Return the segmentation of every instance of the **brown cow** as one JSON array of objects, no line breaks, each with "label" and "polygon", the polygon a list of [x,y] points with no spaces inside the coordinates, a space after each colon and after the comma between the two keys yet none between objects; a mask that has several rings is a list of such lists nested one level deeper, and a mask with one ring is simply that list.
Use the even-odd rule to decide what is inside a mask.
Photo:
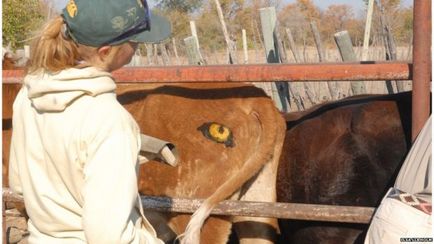
[{"label": "brown cow", "polygon": [[23,69],[26,65],[29,59],[24,57],[22,51],[20,56],[20,53],[16,53],[12,50],[10,42],[7,47],[2,47],[2,69],[5,70]]},{"label": "brown cow", "polygon": [[[287,114],[287,131],[278,171],[277,187],[278,201],[283,202],[376,207],[387,189],[393,182],[410,145],[411,117],[411,92],[392,95],[378,96],[360,96],[318,106],[307,111]],[[286,243],[363,243],[365,232],[369,225],[279,220],[280,227]]]},{"label": "brown cow", "polygon": [[[177,145],[180,156],[180,164],[174,167],[152,162],[145,164],[141,169],[141,175],[139,186],[141,193],[149,195],[190,198],[206,198],[205,202],[195,214],[189,224],[183,242],[188,243],[197,243],[201,226],[208,216],[211,209],[220,201],[229,197],[233,199],[264,201],[275,201],[275,180],[278,161],[284,139],[285,127],[283,118],[275,107],[272,101],[262,90],[250,85],[223,83],[219,84],[191,84],[164,86],[153,89],[142,89],[135,87],[135,91],[123,92],[117,98],[129,110],[138,122],[143,133],[169,141]],[[237,223],[234,226],[242,243],[273,243],[278,223],[275,219],[238,217],[210,217],[202,228],[201,243],[226,243],[231,229],[231,222]],[[159,214],[153,213],[153,217],[168,223],[170,229],[157,227],[160,236],[167,241],[184,232],[191,216],[180,214]],[[231,142],[214,140],[210,137],[211,123],[223,126],[218,129],[223,134],[223,128],[231,131]]]},{"label": "brown cow", "polygon": [[[203,198],[207,200],[196,213],[187,229],[183,242],[188,243],[198,243],[201,229],[200,243],[227,243],[233,222],[241,243],[273,243],[278,227],[277,220],[266,218],[232,217],[208,217],[210,211],[217,203],[226,198],[259,201],[276,201],[275,182],[279,157],[284,139],[285,127],[284,119],[275,107],[272,100],[260,89],[250,85],[239,83],[190,84],[165,86],[139,85],[118,85],[118,99],[136,119],[143,133],[169,141],[176,145],[180,156],[180,161],[177,167],[173,167],[153,161],[142,165],[139,187],[141,193],[149,195],[189,198]],[[160,237],[168,242],[184,232],[190,219],[190,215],[153,213],[148,213]],[[17,86],[4,86],[3,103],[10,106],[17,90]],[[10,119],[4,115],[3,121]],[[3,110],[8,112],[10,117],[10,109]]]}]

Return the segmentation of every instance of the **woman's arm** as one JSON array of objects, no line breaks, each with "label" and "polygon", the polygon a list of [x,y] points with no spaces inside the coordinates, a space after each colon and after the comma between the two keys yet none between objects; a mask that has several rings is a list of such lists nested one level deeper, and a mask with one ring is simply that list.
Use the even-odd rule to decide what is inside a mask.
[{"label": "woman's arm", "polygon": [[117,130],[109,133],[106,138],[88,148],[89,157],[84,167],[85,180],[83,192],[82,193],[84,201],[83,212],[83,226],[88,243],[162,243],[156,236],[154,231],[151,233],[141,227],[142,223],[142,219],[140,214],[135,208],[138,199],[137,178],[137,159],[139,148],[137,136],[131,131],[125,131]]}]

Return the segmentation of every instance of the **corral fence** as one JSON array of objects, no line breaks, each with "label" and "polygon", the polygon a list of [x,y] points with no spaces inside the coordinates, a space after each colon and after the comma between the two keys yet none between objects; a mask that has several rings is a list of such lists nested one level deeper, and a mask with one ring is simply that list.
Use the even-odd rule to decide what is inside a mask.
[{"label": "corral fence", "polygon": [[[347,81],[376,80],[380,81],[389,80],[413,80],[412,72],[415,64],[403,62],[360,62],[362,63],[310,64],[277,64],[255,65],[228,65],[206,66],[172,66],[141,68],[128,67],[115,71],[113,75],[119,86],[126,86],[139,83],[184,83],[201,82],[205,83],[220,82],[271,82],[289,79],[291,82],[332,80]],[[212,215],[232,215],[281,218],[307,220],[354,223],[369,223],[375,209],[367,207],[281,203],[247,202],[237,201],[224,201],[213,210]],[[142,196],[144,209],[167,212],[192,213],[198,208],[202,200],[196,199],[176,199],[160,197]],[[5,70],[3,74],[3,87],[10,85],[15,85],[22,80],[25,71],[19,70]],[[22,202],[22,198],[13,194],[7,188],[3,188],[3,201]],[[423,95],[412,94],[416,101]]]},{"label": "corral fence", "polygon": [[[414,0],[414,18],[413,63],[393,62],[370,62],[327,64],[277,64],[255,65],[237,65],[150,67],[146,68],[124,68],[113,73],[119,84],[127,86],[133,83],[175,83],[198,82],[272,82],[286,80],[293,82],[306,81],[360,81],[413,80],[412,117],[412,138],[415,139],[429,116],[430,110],[431,51],[431,0]],[[365,207],[280,203],[247,202],[235,201],[224,201],[213,210],[212,214],[221,215],[231,215],[269,217],[308,220],[355,223],[369,223],[376,208]],[[158,197],[142,196],[143,205],[148,209],[159,211],[187,213],[192,213],[197,209],[202,200],[194,199],[177,199]],[[22,81],[24,73],[22,70],[5,70],[3,74],[3,90]],[[3,202],[22,202],[22,198],[3,188]]]}]

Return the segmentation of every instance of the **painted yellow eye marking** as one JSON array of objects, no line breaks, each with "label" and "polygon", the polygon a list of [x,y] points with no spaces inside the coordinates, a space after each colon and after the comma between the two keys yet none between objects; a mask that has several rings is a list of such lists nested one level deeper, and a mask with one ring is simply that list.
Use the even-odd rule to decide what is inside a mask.
[{"label": "painted yellow eye marking", "polygon": [[74,0],[70,0],[67,5],[66,8],[67,11],[71,18],[74,18],[77,14],[78,10]]},{"label": "painted yellow eye marking", "polygon": [[209,132],[212,137],[215,138],[216,141],[221,143],[222,142],[227,141],[231,133],[229,129],[227,127],[217,124],[214,123],[209,125]]},{"label": "painted yellow eye marking", "polygon": [[205,137],[218,143],[223,143],[227,147],[234,147],[235,145],[233,141],[233,135],[231,130],[227,127],[221,124],[215,122],[211,122],[209,123],[205,123],[198,128],[202,133]]}]

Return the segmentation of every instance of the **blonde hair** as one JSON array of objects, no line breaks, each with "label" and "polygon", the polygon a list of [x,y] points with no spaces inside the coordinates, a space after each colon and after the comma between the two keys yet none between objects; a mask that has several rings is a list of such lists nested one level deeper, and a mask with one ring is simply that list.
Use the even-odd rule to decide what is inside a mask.
[{"label": "blonde hair", "polygon": [[65,69],[74,67],[77,68],[92,66],[98,67],[102,69],[107,69],[119,50],[119,46],[112,46],[108,55],[102,59],[98,54],[98,48],[84,45],[76,43],[70,38],[66,36],[63,30],[64,26],[64,21],[62,17],[58,16],[47,23],[38,36],[32,44],[30,60],[27,71],[30,73],[41,71],[58,72]]}]

